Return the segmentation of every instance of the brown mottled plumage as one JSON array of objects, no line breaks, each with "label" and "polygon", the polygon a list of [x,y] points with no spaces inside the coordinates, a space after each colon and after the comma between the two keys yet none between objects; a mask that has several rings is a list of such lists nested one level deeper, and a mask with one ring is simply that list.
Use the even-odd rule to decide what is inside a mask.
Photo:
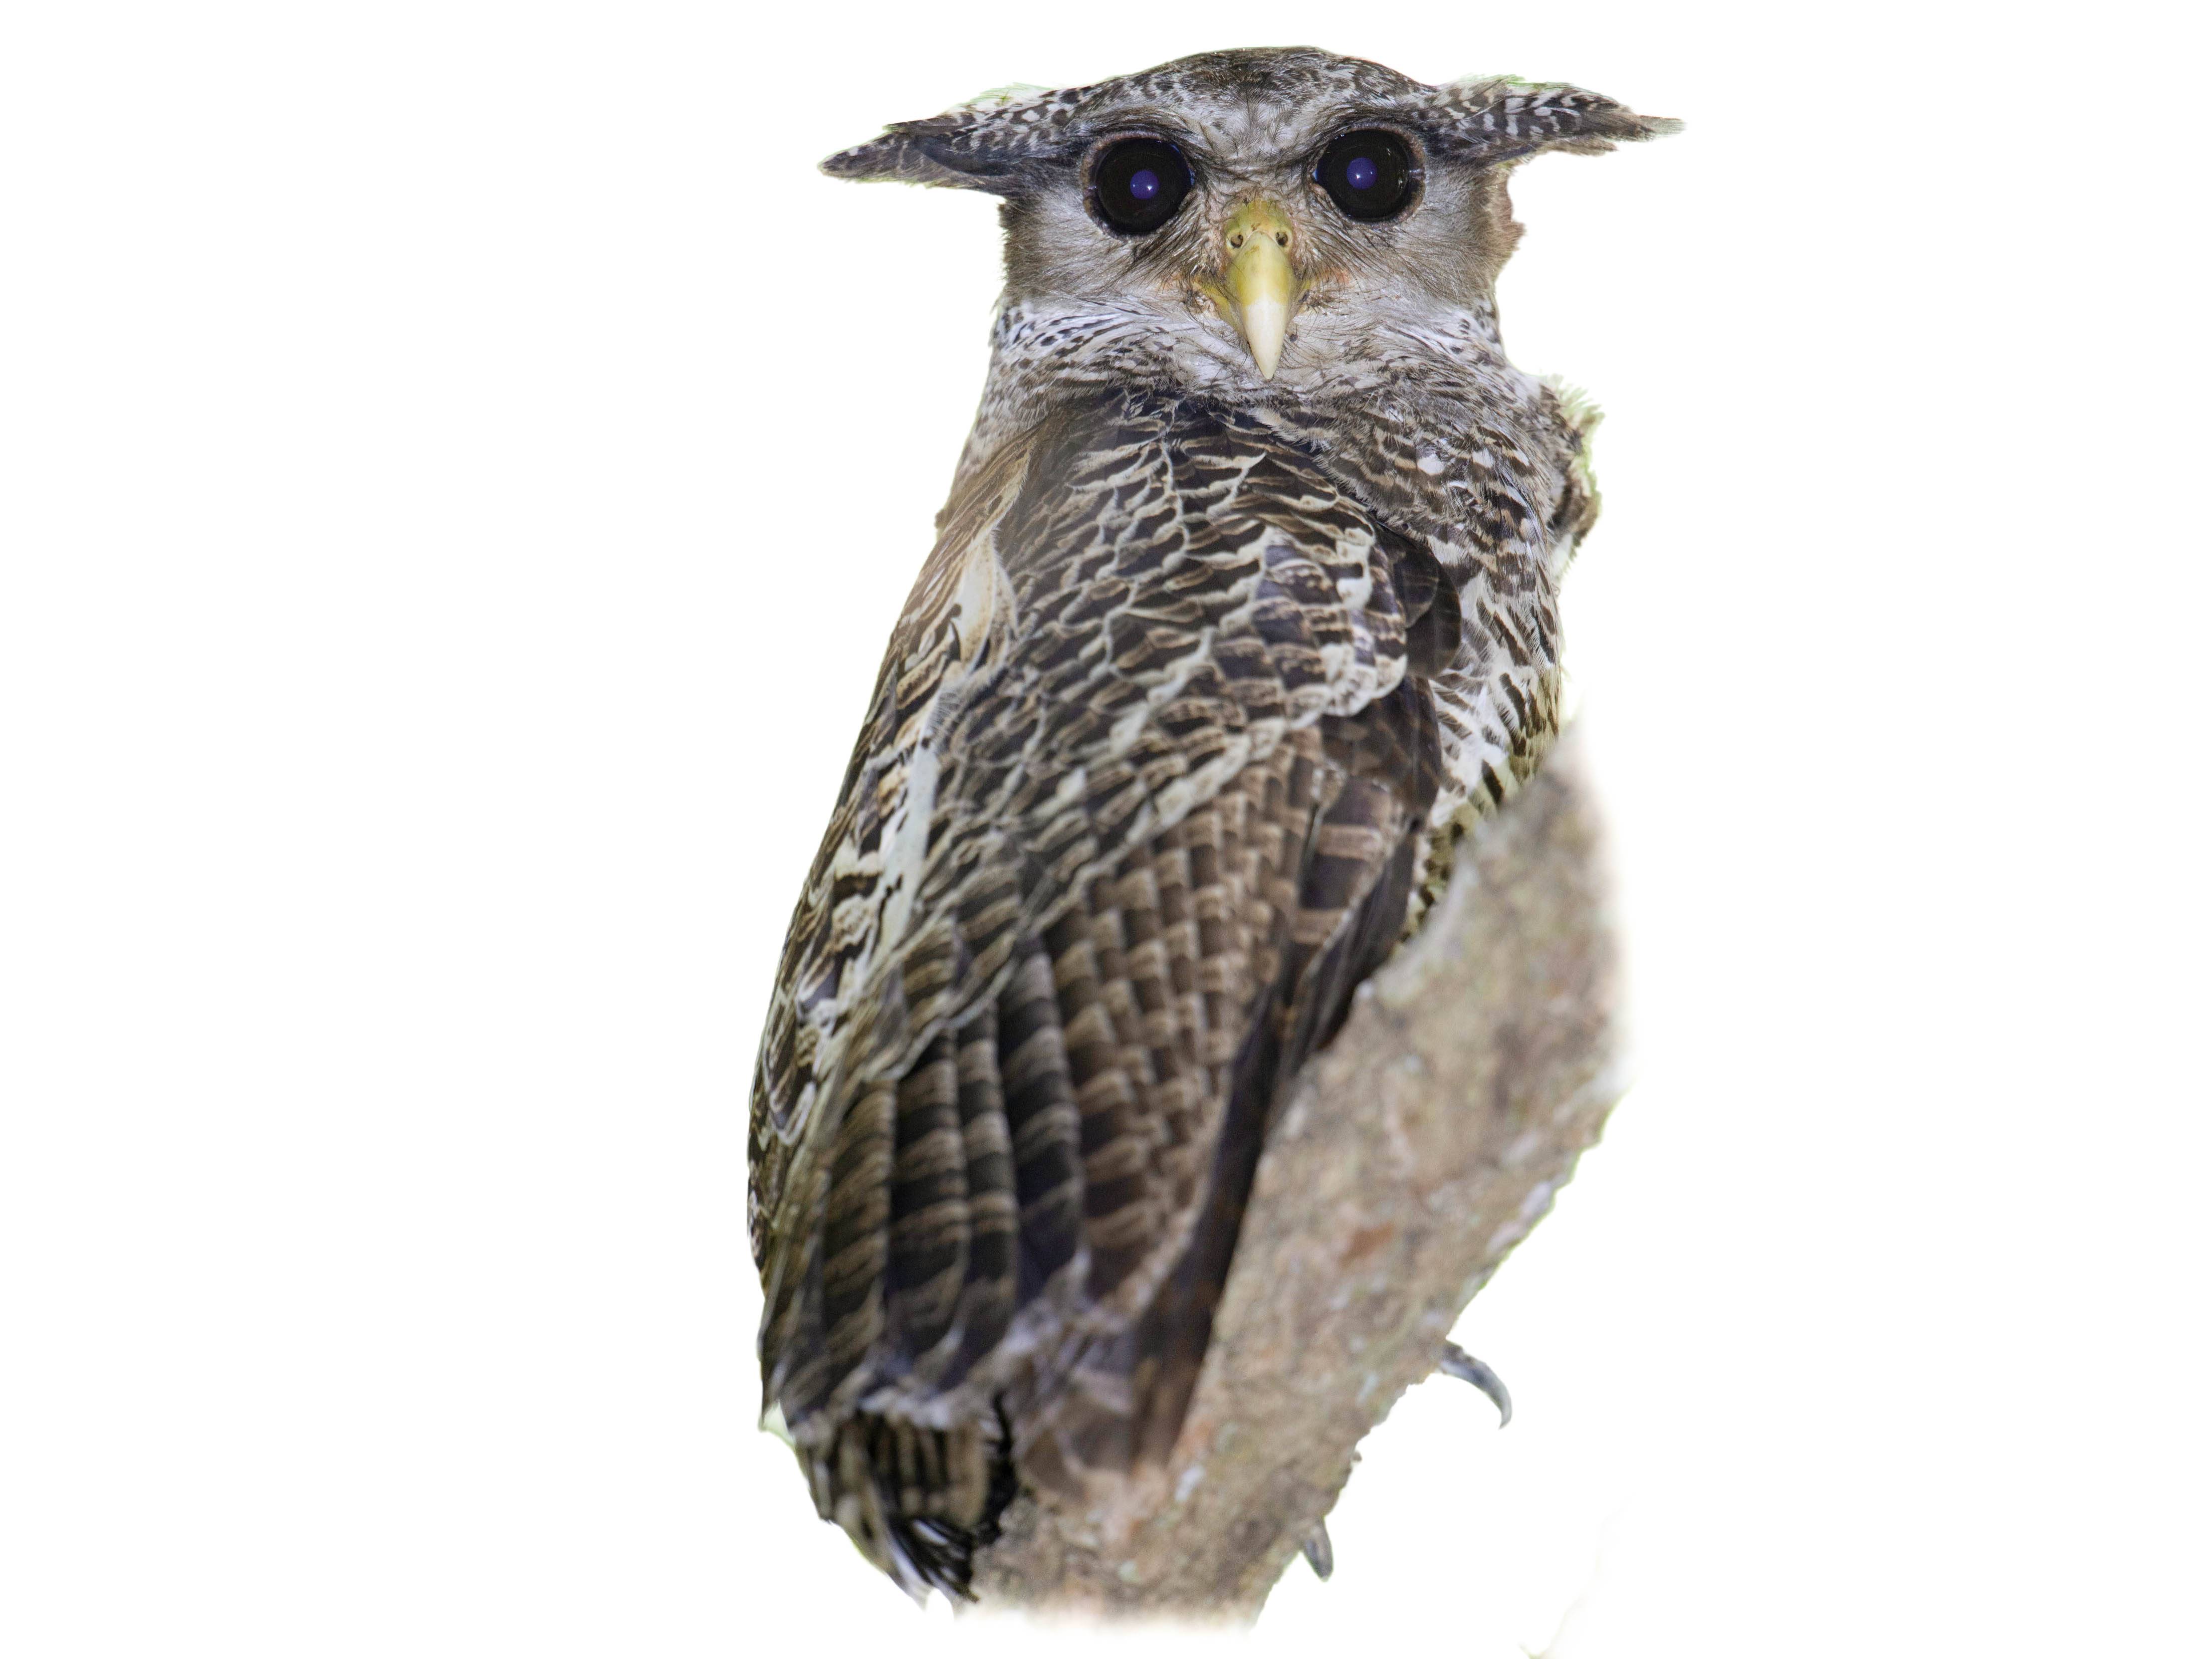
[{"label": "brown mottled plumage", "polygon": [[[832,158],[831,173],[987,188],[1006,198],[1009,276],[983,404],[931,554],[894,635],[836,812],[793,919],[754,1085],[750,1219],[768,1300],[760,1340],[767,1407],[797,1446],[819,1509],[908,1588],[964,1591],[970,1554],[1018,1486],[1070,1496],[1169,1452],[1197,1376],[1273,1105],[1440,881],[1456,835],[1535,766],[1556,723],[1558,578],[1595,509],[1583,463],[1586,422],[1502,356],[1490,288],[1516,234],[1504,191],[1510,165],[1542,149],[1598,149],[1666,128],[1580,90],[1489,81],[1431,88],[1374,65],[1305,50],[1210,54],[1091,88],[983,100]],[[1230,215],[1258,200],[1278,205],[1301,301],[1270,380],[1217,298]],[[1191,165],[1189,198],[1148,235],[1116,234],[1097,215],[1091,161],[1133,133],[1170,142]],[[1413,204],[1379,224],[1340,214],[1313,176],[1324,147],[1352,129],[1398,134],[1419,167]]]}]

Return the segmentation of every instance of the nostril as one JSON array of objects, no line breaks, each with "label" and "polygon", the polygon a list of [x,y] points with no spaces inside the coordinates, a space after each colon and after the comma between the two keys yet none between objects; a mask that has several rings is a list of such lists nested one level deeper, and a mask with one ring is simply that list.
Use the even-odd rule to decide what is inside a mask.
[{"label": "nostril", "polygon": [[1244,242],[1245,238],[1243,233],[1237,233],[1230,236],[1229,244],[1233,248],[1241,248]]},{"label": "nostril", "polygon": [[1286,247],[1290,240],[1287,231],[1278,231],[1275,239],[1279,246]]}]

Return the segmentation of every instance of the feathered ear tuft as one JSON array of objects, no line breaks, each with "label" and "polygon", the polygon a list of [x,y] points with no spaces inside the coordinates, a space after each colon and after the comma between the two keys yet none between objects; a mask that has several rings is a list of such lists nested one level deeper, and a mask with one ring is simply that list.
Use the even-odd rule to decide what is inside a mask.
[{"label": "feathered ear tuft", "polygon": [[933,118],[890,125],[878,139],[833,155],[821,164],[822,171],[834,178],[868,181],[891,180],[1012,193],[1031,167],[1069,159],[1066,128],[1087,88],[1053,90],[1025,86],[997,88]]},{"label": "feathered ear tuft", "polygon": [[1638,115],[1613,100],[1572,86],[1532,84],[1509,76],[1468,79],[1437,88],[1430,106],[1440,120],[1435,135],[1455,158],[1480,162],[1508,162],[1549,149],[1594,154],[1613,149],[1617,143],[1644,140],[1680,131],[1680,120]]}]

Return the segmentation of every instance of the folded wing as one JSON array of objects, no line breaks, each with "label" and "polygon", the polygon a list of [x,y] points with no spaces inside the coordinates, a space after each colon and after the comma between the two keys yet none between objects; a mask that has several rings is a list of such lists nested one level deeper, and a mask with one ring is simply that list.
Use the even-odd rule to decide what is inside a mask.
[{"label": "folded wing", "polygon": [[1119,392],[1067,408],[964,476],[890,648],[832,823],[793,920],[755,1083],[750,1218],[769,1302],[760,1339],[766,1395],[798,1444],[822,1510],[908,1586],[964,1587],[968,1554],[1021,1478],[1068,1492],[1166,1453],[1181,1425],[1274,1101],[1399,934],[1439,776],[1437,718],[1423,678],[1458,618],[1432,560],[1334,484],[1313,458],[1251,419],[1164,397]]}]

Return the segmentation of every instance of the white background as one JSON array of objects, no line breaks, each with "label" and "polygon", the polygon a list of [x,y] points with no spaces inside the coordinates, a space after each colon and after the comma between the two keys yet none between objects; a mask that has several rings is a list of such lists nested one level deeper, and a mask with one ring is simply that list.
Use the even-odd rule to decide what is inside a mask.
[{"label": "white background", "polygon": [[1559,1207],[1462,1323],[1520,1402],[1504,1434],[1472,1390],[1430,1382],[1376,1434],[1335,1518],[1336,1580],[1292,1570],[1258,1630],[1268,1648],[1574,1656],[2205,1652],[2205,818],[2202,44],[2130,7],[1311,4],[1222,7],[427,4],[129,7],[32,3],[0,25],[0,1647],[13,1654],[757,1654],[950,1646],[949,1614],[919,1615],[816,1520],[787,1453],[759,1433],[743,1177],[746,1077],[781,933],[979,387],[996,269],[988,199],[820,179],[819,156],[1000,82],[1076,83],[1207,46],[1309,40],[1437,80],[1481,70],[1574,81],[1690,124],[1682,137],[1605,157],[1539,160],[1514,185],[1528,236],[1501,291],[1509,349],[1598,396],[1606,514],[1571,582],[1571,665],[1611,806],[1636,969],[1643,1080]]}]

